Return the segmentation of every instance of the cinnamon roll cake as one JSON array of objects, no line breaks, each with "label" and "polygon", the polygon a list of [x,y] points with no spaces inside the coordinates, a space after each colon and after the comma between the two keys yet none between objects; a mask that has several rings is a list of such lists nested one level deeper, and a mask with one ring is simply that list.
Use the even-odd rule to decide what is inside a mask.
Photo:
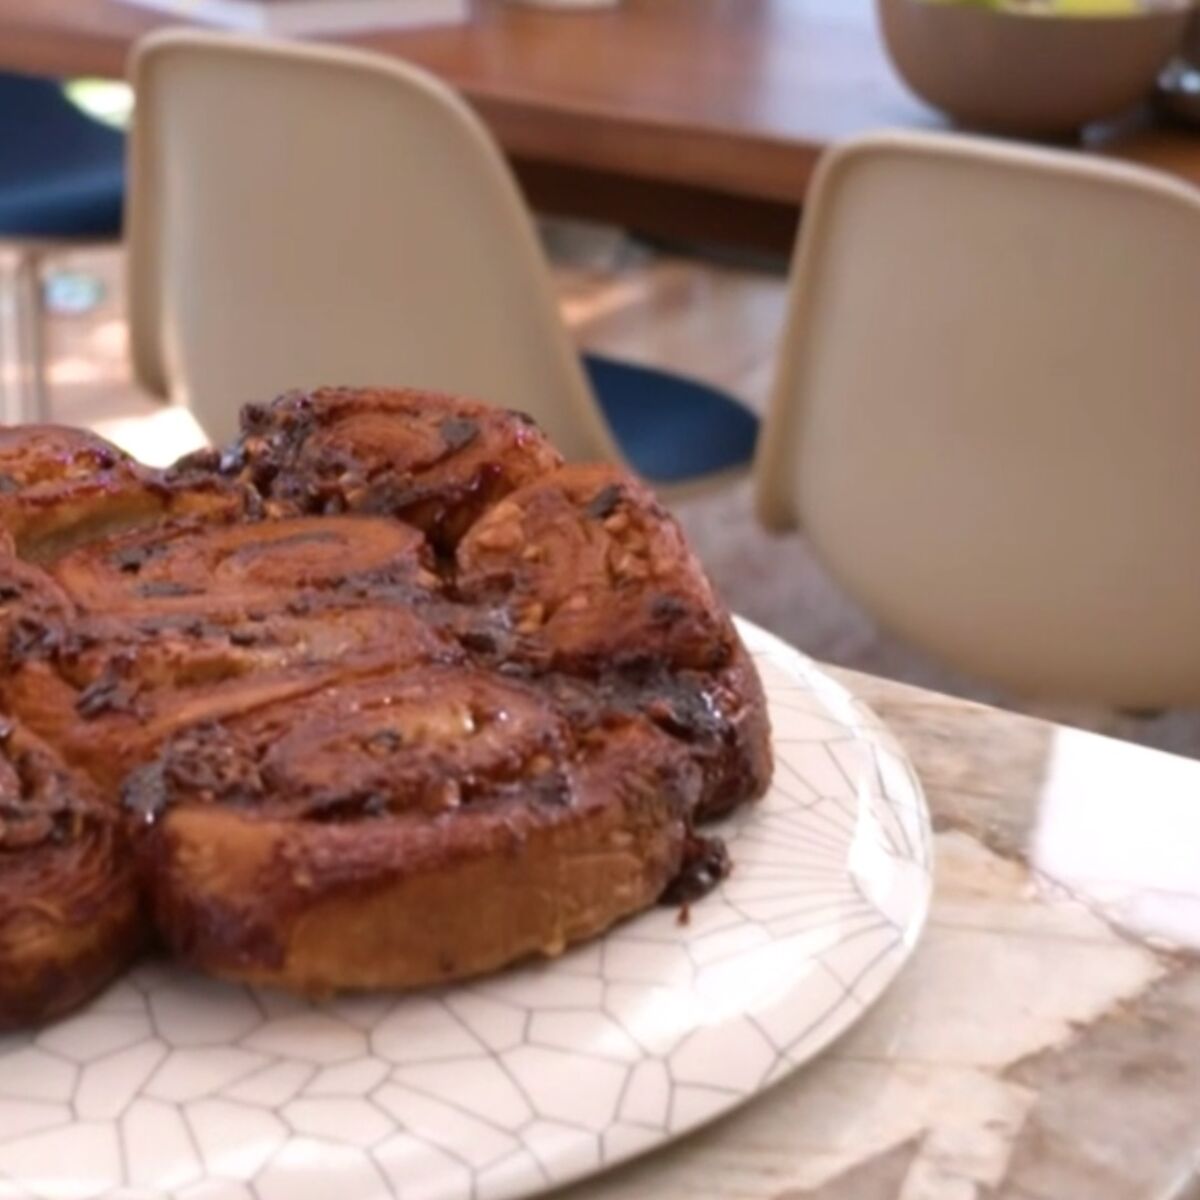
[{"label": "cinnamon roll cake", "polygon": [[50,427],[0,430],[0,1028],[48,1019],[86,999],[151,940],[194,967],[221,977],[324,995],[340,989],[404,988],[468,977],[532,955],[551,955],[660,900],[692,900],[729,868],[724,848],[700,826],[763,793],[772,769],[764,697],[751,661],[676,524],[641,483],[615,467],[567,465],[528,417],[418,391],[326,389],[247,408],[236,445],[191,456],[166,473],[148,470],[90,434]]}]

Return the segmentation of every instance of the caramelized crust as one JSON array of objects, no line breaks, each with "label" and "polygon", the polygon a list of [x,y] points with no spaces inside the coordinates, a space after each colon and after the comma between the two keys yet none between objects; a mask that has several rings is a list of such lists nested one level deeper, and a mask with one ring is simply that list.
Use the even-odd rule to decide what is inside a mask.
[{"label": "caramelized crust", "polygon": [[614,723],[641,717],[686,747],[690,760],[701,768],[699,790],[692,814],[696,823],[716,818],[761,795],[769,785],[773,765],[764,692],[753,663],[739,640],[735,645],[730,663],[720,671],[666,670],[660,663],[621,671],[604,671],[594,678],[555,672],[541,677],[537,683],[552,695],[555,705],[577,729],[604,734]]},{"label": "caramelized crust", "polygon": [[558,668],[591,670],[659,662],[698,669],[719,668],[728,661],[737,637],[675,522],[644,486],[616,468],[596,465],[565,466],[513,492],[478,520],[459,544],[457,586],[464,601],[495,603],[506,612],[516,637],[508,649],[515,656]]},{"label": "caramelized crust", "polygon": [[734,628],[674,522],[643,485],[612,467],[569,466],[522,416],[427,393],[326,389],[247,409],[241,441],[225,454],[200,453],[160,477],[89,435],[54,429],[0,431],[0,705],[22,722],[3,729],[9,774],[0,779],[0,1024],[42,1019],[86,998],[137,946],[136,886],[148,895],[157,936],[179,956],[214,975],[317,993],[357,987],[406,987],[470,976],[532,954],[552,954],[663,897],[694,900],[729,870],[723,847],[695,826],[763,793],[771,771],[762,687]]},{"label": "caramelized crust", "polygon": [[4,698],[32,729],[57,746],[68,762],[84,769],[111,794],[116,794],[129,772],[154,756],[165,739],[180,729],[236,716],[275,702],[303,695],[338,680],[381,673],[414,663],[460,660],[460,647],[409,611],[401,608],[342,607],[330,601],[300,616],[288,613],[221,614],[216,618],[180,614],[121,624],[105,618],[79,621],[69,636],[45,653],[32,652],[14,666],[4,685]]},{"label": "caramelized crust", "polygon": [[143,940],[136,875],[118,810],[104,801],[87,777],[67,769],[50,748],[6,716],[0,721],[0,1030],[50,1019],[90,996],[130,960]]},{"label": "caramelized crust", "polygon": [[0,527],[21,556],[35,562],[48,562],[73,547],[109,533],[156,522],[169,515],[235,516],[243,509],[244,493],[215,479],[193,480],[188,487],[173,486],[99,437],[80,430],[53,426],[27,426],[0,430]]},{"label": "caramelized crust", "polygon": [[197,728],[174,739],[157,762],[132,777],[126,799],[148,824],[142,844],[158,924],[176,953],[215,975],[321,992],[343,987],[411,986],[470,975],[533,952],[551,953],[654,901],[680,868],[687,817],[695,805],[699,773],[680,747],[647,723],[634,719],[580,736],[539,690],[473,669],[436,667],[320,692],[213,728]]},{"label": "caramelized crust", "polygon": [[77,614],[69,598],[44,571],[0,550],[0,678],[6,677],[8,671],[28,654],[41,652],[62,640]]},{"label": "caramelized crust", "polygon": [[89,613],[119,613],[135,616],[251,611],[277,609],[305,592],[337,590],[364,595],[382,590],[433,586],[437,579],[423,567],[429,553],[420,532],[399,522],[361,517],[322,518],[304,518],[237,525],[199,525],[185,521],[99,540],[62,557],[51,570],[60,585],[82,611]]},{"label": "caramelized crust", "polygon": [[252,485],[281,512],[313,513],[363,512],[393,516],[424,531],[437,548],[452,547],[475,518],[503,495],[561,463],[561,457],[527,416],[426,391],[326,388],[307,393],[288,393],[270,406],[247,406],[242,415],[244,433],[235,447],[220,458],[220,470]]}]

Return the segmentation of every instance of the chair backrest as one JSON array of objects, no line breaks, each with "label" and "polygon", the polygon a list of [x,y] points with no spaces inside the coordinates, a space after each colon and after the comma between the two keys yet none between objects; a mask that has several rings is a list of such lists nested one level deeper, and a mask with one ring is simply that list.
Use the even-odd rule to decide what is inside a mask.
[{"label": "chair backrest", "polygon": [[211,438],[231,435],[241,403],[320,384],[423,386],[456,392],[526,411],[537,419],[569,457],[618,457],[557,311],[541,250],[510,173],[480,123],[451,92],[423,71],[372,54],[193,32],[169,32],[143,41],[130,64],[137,99],[131,143],[129,212],[131,335],[136,376],[151,392],[187,403]]},{"label": "chair backrest", "polygon": [[844,146],[824,161],[810,198],[795,259],[783,346],[757,465],[759,514],[771,528],[804,527],[830,572],[886,626],[974,674],[1028,692],[1146,707],[1200,700],[1200,194],[1155,174],[1071,153],[1018,148],[987,140],[941,135],[880,134]]}]

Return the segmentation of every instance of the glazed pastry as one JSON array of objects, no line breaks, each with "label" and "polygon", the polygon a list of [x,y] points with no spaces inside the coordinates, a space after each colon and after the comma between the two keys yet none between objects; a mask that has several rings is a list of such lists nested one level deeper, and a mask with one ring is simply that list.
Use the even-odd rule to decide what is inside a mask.
[{"label": "glazed pastry", "polygon": [[0,1030],[47,1020],[89,998],[131,959],[143,941],[143,925],[139,912],[137,879],[120,812],[82,774],[67,769],[52,750],[9,717],[0,717]]},{"label": "glazed pastry", "polygon": [[686,747],[690,760],[701,767],[699,788],[692,815],[697,823],[721,816],[764,793],[771,779],[770,732],[762,686],[749,655],[737,641],[729,664],[719,671],[670,670],[659,664],[584,676],[555,672],[538,677],[539,686],[552,693],[555,705],[581,733],[602,737],[611,726],[634,717],[645,719]]},{"label": "glazed pastry", "polygon": [[325,388],[309,393],[291,392],[268,406],[247,406],[242,415],[244,432],[236,446],[218,458],[221,471],[253,486],[281,512],[318,513],[364,512],[393,516],[424,531],[436,548],[452,547],[474,519],[504,494],[560,464],[561,456],[527,416],[438,394],[412,390]]},{"label": "glazed pastry", "polygon": [[511,493],[480,518],[464,537],[457,550],[457,587],[464,600],[502,605],[515,636],[508,653],[559,668],[589,670],[654,663],[701,669],[722,667],[728,660],[738,639],[676,524],[644,486],[614,467],[572,465],[558,469]]},{"label": "glazed pastry", "polygon": [[44,650],[63,637],[77,615],[75,608],[66,594],[44,570],[20,560],[13,554],[0,550],[0,683],[5,679],[12,666],[32,652]]},{"label": "glazed pastry", "polygon": [[425,668],[385,679],[335,688],[228,723],[180,734],[155,764],[132,777],[126,799],[148,824],[141,848],[159,930],[176,954],[212,974],[319,994],[341,988],[409,987],[474,975],[534,953],[551,954],[654,902],[678,872],[699,774],[680,747],[648,725],[632,721],[582,742],[538,690],[469,668]]},{"label": "glazed pastry", "polygon": [[214,617],[175,613],[122,622],[107,618],[80,620],[61,640],[33,645],[12,667],[2,686],[3,699],[40,735],[55,745],[68,762],[87,771],[109,794],[117,794],[129,771],[152,758],[167,737],[188,726],[229,718],[275,702],[304,695],[335,681],[371,675],[422,662],[461,660],[460,647],[406,609],[350,605],[313,600],[307,613],[223,612]]},{"label": "glazed pastry", "polygon": [[364,594],[435,586],[438,580],[426,569],[427,547],[420,532],[399,522],[362,517],[305,518],[234,525],[197,524],[184,521],[98,540],[59,559],[50,570],[66,594],[85,613],[118,613],[132,616],[211,613],[279,609],[308,592],[358,591]]},{"label": "glazed pastry", "polygon": [[156,522],[168,514],[220,517],[237,515],[243,506],[242,493],[214,479],[193,479],[182,485],[172,485],[101,438],[81,430],[52,426],[27,426],[0,430],[0,528],[9,540],[9,547],[31,561],[46,562],[80,544],[116,531]]},{"label": "glazed pastry", "polygon": [[[71,905],[46,904],[37,957],[0,921],[0,1000],[10,1022],[40,1020],[81,1000],[125,961],[138,936],[127,897],[142,886],[158,938],[181,959],[221,977],[321,994],[348,988],[409,987],[467,977],[534,954],[554,954],[660,899],[695,900],[730,868],[723,847],[697,826],[763,794],[772,769],[765,701],[753,664],[677,526],[644,486],[615,467],[565,465],[541,433],[522,416],[427,393],[326,389],[247,409],[241,441],[228,452],[196,454],[163,476],[146,470],[90,436],[56,429],[0,433],[10,466],[0,498],[0,707],[14,715],[11,793],[33,780],[40,806],[3,809],[0,900],[31,896],[58,872],[76,871],[88,897],[105,879],[127,904]],[[51,997],[31,963],[72,962],[72,987]],[[65,849],[78,844],[105,866],[87,878]]]}]

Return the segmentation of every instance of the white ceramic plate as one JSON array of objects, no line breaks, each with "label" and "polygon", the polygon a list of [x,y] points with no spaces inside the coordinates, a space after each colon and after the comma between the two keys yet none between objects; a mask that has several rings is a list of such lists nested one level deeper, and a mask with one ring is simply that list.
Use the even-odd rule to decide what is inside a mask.
[{"label": "white ceramic plate", "polygon": [[921,787],[904,755],[871,712],[794,650],[745,622],[741,629],[764,677],[775,734],[776,778],[768,797],[723,825],[736,870],[719,890],[693,906],[686,924],[676,909],[657,908],[552,962],[515,969],[480,982],[408,997],[369,996],[314,1005],[283,995],[218,984],[160,964],[136,969],[80,1014],[38,1033],[0,1039],[0,1198],[238,1200],[473,1200],[525,1196],[590,1174],[677,1137],[745,1101],[807,1061],[855,1021],[901,969],[924,923],[930,892],[930,833]]}]

